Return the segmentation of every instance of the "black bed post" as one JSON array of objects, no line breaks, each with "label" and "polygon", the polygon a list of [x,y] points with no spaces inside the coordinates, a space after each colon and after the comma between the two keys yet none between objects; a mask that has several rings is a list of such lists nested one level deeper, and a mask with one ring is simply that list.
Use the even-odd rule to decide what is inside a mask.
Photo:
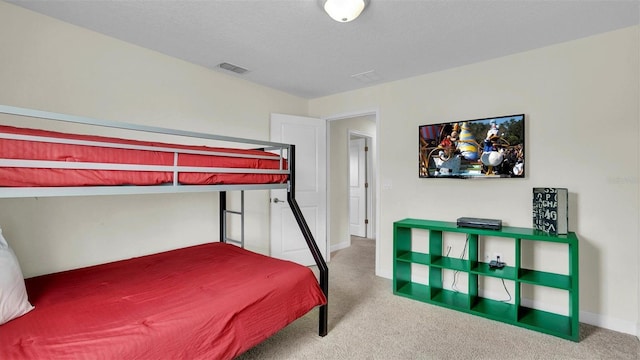
[{"label": "black bed post", "polygon": [[[295,198],[295,145],[290,145],[288,163],[290,171],[289,184],[287,195],[287,199],[296,220],[300,228],[317,266],[318,266],[320,279],[319,280],[320,286],[328,301],[328,267],[306,222]],[[319,307],[319,336],[325,336],[328,331],[328,303]]]},{"label": "black bed post", "polygon": [[219,242],[225,242],[225,234],[226,218],[225,214],[226,208],[226,191],[220,191],[219,194],[219,231],[220,235],[219,238]]}]

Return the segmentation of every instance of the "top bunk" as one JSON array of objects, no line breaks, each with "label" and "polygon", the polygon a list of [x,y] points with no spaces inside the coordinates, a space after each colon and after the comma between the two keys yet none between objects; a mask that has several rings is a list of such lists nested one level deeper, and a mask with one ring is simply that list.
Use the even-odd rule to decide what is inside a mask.
[{"label": "top bunk", "polygon": [[[290,189],[291,171],[287,165],[286,157],[294,151],[293,145],[257,140],[110,121],[3,105],[0,106],[0,198],[88,195],[111,195],[270,189]],[[82,125],[82,133],[58,131],[60,124]],[[108,136],[96,135],[108,133],[114,129],[127,135]],[[43,124],[47,130],[32,126],[34,123]],[[168,142],[157,142],[156,138],[168,138]],[[133,140],[142,137],[154,140]]]}]

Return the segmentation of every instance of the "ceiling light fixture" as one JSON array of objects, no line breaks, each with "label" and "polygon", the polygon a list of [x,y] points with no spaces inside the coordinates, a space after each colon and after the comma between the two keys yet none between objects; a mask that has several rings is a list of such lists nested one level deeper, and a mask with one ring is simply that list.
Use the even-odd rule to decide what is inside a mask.
[{"label": "ceiling light fixture", "polygon": [[349,22],[357,18],[362,12],[366,5],[365,0],[323,0],[324,2],[323,8],[332,19],[339,22]]}]

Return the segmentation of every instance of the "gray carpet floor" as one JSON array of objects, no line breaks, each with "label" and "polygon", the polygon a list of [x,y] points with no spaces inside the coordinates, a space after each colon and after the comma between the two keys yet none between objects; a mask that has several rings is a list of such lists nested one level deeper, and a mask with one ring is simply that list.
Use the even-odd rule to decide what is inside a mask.
[{"label": "gray carpet floor", "polygon": [[334,252],[329,263],[330,274],[329,289],[329,334],[324,337],[318,336],[318,311],[314,310],[239,357],[240,360],[263,359],[502,359],[640,359],[640,341],[634,336],[588,325],[581,324],[581,341],[577,343],[533,331],[393,295],[391,280],[375,276],[375,244],[373,240],[354,238],[351,247]]}]

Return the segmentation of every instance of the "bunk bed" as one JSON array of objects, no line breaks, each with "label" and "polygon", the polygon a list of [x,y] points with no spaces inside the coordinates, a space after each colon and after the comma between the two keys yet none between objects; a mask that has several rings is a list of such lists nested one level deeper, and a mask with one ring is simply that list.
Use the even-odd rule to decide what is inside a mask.
[{"label": "bunk bed", "polygon": [[[25,279],[26,292],[35,309],[0,326],[0,358],[233,358],[259,343],[314,308],[319,307],[318,326],[320,336],[327,335],[328,268],[295,198],[295,145],[261,141],[115,122],[1,105],[0,113],[11,118],[29,118],[207,140],[237,144],[233,147],[217,147],[134,140],[0,125],[0,198],[89,195],[174,193],[185,192],[219,192],[220,242],[198,245],[145,256]],[[318,268],[318,279],[308,267],[254,253],[236,245],[227,243],[226,224],[227,191],[244,190],[287,189],[287,201]]]}]

